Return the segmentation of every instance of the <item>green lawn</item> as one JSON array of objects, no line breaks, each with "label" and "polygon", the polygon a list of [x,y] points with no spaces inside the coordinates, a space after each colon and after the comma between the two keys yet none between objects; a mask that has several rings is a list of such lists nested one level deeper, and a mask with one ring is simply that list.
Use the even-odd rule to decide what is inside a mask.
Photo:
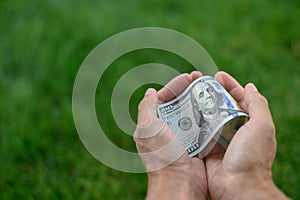
[{"label": "green lawn", "polygon": [[[86,1],[82,0],[68,1],[51,0],[41,1],[0,0],[0,163],[0,199],[141,199],[146,195],[147,174],[131,174],[117,171],[102,164],[90,155],[80,141],[74,125],[71,108],[73,83],[78,69],[86,56],[93,48],[108,37],[128,29],[147,26],[155,26],[169,28],[185,33],[201,43],[210,54],[220,69],[229,72],[243,84],[254,82],[262,93],[268,98],[277,130],[278,151],[273,169],[274,180],[283,191],[294,199],[300,199],[300,193],[297,187],[300,181],[300,136],[300,111],[299,107],[300,63],[300,2],[296,0],[266,1],[252,0],[242,1],[190,1],[170,0],[162,1],[156,0],[146,1],[132,0],[124,1],[116,0]],[[106,113],[107,117],[100,122],[113,142],[126,149],[136,151],[131,137],[125,136],[115,124],[110,109],[110,96],[114,85],[120,76],[133,66],[149,62],[163,63],[173,67],[182,72],[187,72],[193,69],[177,56],[166,52],[154,50],[139,50],[123,56],[114,62],[106,72],[100,82],[101,89],[97,91],[96,106],[99,116]],[[146,87],[142,87],[135,94],[130,104],[132,117],[136,117],[136,107]]]}]

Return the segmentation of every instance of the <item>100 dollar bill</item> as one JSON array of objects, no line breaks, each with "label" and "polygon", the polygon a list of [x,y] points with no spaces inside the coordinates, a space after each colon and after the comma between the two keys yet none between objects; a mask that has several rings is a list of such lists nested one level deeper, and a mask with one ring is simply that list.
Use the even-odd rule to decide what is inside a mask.
[{"label": "100 dollar bill", "polygon": [[207,76],[203,76],[192,82],[186,90],[176,98],[166,103],[159,105],[157,109],[159,118],[163,120],[175,133],[177,137],[186,150],[190,157],[200,154],[200,157],[204,157],[212,148],[217,141],[226,149],[238,128],[243,125],[248,119],[248,114],[242,111],[236,102],[230,95],[213,77]]}]

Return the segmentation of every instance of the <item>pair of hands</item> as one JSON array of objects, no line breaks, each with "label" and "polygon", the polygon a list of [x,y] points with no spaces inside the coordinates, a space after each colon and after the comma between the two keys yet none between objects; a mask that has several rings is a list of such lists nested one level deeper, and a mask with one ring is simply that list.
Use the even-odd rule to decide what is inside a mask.
[{"label": "pair of hands", "polygon": [[148,173],[148,186],[147,199],[207,199],[208,195],[212,199],[247,199],[247,197],[253,199],[279,198],[286,199],[285,195],[273,184],[271,168],[275,156],[276,150],[275,130],[272,118],[269,110],[267,101],[257,90],[253,84],[248,84],[244,88],[233,78],[228,74],[224,72],[218,72],[215,77],[239,104],[245,111],[249,113],[250,119],[245,125],[240,128],[233,138],[226,152],[220,145],[216,144],[212,151],[203,159],[197,156],[190,158],[176,138],[172,130],[157,117],[156,109],[157,105],[171,100],[181,93],[188,85],[196,79],[203,75],[199,72],[195,71],[190,74],[182,74],[172,80],[158,92],[153,89],[148,89],[144,98],[139,105],[138,124],[134,135],[137,148]]}]

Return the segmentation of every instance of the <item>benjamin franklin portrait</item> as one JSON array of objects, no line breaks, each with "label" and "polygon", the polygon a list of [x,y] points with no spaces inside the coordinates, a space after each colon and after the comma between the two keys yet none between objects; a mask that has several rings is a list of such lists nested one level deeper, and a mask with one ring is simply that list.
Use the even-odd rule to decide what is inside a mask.
[{"label": "benjamin franklin portrait", "polygon": [[223,95],[215,90],[214,87],[207,83],[203,82],[200,82],[193,86],[191,93],[191,100],[193,108],[193,113],[197,124],[200,128],[199,144],[201,145],[205,142],[208,137],[210,133],[212,133],[219,123],[229,115],[233,112],[228,109],[225,103]]}]

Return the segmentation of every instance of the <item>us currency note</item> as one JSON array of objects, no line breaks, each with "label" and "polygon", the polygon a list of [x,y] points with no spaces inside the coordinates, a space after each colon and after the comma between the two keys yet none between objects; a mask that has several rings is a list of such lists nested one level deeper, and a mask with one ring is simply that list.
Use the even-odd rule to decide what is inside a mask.
[{"label": "us currency note", "polygon": [[203,158],[210,151],[217,142],[226,149],[235,133],[248,119],[248,114],[242,110],[231,96],[213,77],[207,76],[203,76],[191,83],[185,91],[176,98],[166,103],[159,105],[157,109],[159,118],[163,120],[175,133],[177,137],[186,150],[190,157],[192,157],[198,154]]}]

